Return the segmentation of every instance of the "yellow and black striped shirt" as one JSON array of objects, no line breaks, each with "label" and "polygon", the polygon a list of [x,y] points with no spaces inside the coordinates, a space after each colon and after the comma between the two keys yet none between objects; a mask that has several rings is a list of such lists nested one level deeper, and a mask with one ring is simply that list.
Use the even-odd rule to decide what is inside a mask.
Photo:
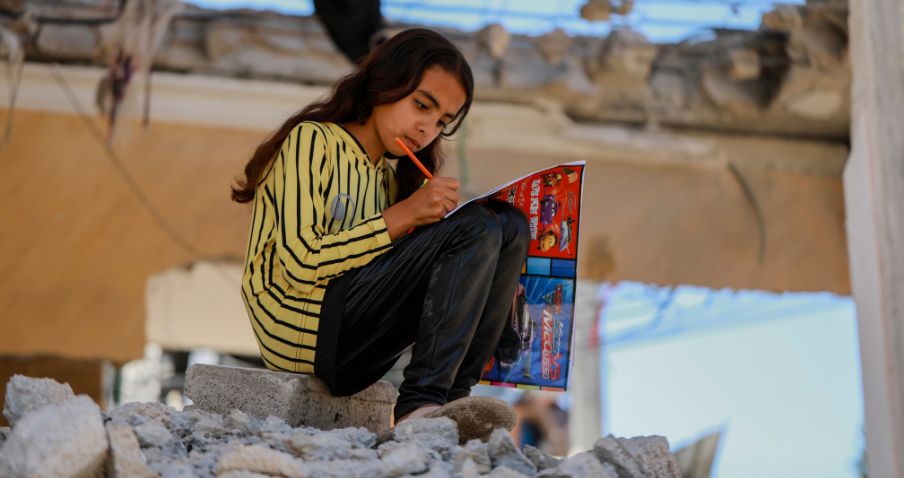
[{"label": "yellow and black striped shirt", "polygon": [[302,122],[291,131],[256,190],[242,285],[242,294],[263,360],[272,369],[313,374],[320,327],[321,308],[328,281],[351,269],[362,266],[389,249],[392,244],[381,212],[394,202],[396,187],[395,172],[383,156],[374,164],[354,137],[337,123]]}]

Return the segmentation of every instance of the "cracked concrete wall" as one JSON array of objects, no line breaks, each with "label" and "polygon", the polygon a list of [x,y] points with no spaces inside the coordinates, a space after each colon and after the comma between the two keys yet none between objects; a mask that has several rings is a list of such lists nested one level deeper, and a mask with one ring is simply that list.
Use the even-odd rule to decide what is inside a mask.
[{"label": "cracked concrete wall", "polygon": [[[846,140],[850,121],[850,68],[847,47],[847,3],[836,1],[812,1],[803,6],[778,6],[763,16],[760,31],[715,30],[713,39],[672,44],[654,44],[635,31],[617,30],[605,38],[568,36],[558,29],[540,37],[507,34],[499,25],[490,25],[476,34],[439,28],[462,49],[475,70],[477,99],[520,103],[555,102],[572,118],[593,121],[612,121]],[[153,65],[156,70],[247,78],[284,80],[329,86],[352,67],[331,43],[318,19],[257,11],[209,11],[189,5],[172,22]],[[0,1],[0,10],[12,16],[31,11],[31,21],[3,19],[4,28],[21,32],[29,61],[55,61],[100,65],[109,57],[110,23],[118,2],[113,0],[29,1]]]}]

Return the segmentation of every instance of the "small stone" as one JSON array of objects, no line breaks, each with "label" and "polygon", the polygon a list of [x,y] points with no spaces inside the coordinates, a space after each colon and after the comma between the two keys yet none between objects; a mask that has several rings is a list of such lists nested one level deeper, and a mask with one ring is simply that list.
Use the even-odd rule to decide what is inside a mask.
[{"label": "small stone", "polygon": [[400,476],[408,474],[419,474],[427,471],[431,456],[428,450],[413,443],[405,443],[396,447],[382,457],[381,462],[381,472],[386,476]]},{"label": "small stone", "polygon": [[488,478],[526,478],[529,476],[514,470],[505,466],[501,466],[496,468],[490,473],[482,476]]},{"label": "small stone", "polygon": [[124,423],[110,422],[105,425],[110,446],[110,458],[107,463],[108,475],[112,478],[153,478],[157,476],[148,466],[145,458],[140,449],[138,441],[130,425]]},{"label": "small stone", "polygon": [[503,429],[497,429],[491,434],[488,444],[488,453],[494,467],[506,467],[512,470],[528,476],[537,476],[537,470],[535,466],[515,445],[511,437],[507,431]]},{"label": "small stone", "polygon": [[681,474],[679,466],[673,454],[671,453],[668,442],[664,437],[658,436],[644,436],[626,439],[621,437],[617,439],[637,460],[646,473],[650,476],[654,476],[658,478],[680,478]]},{"label": "small stone", "polygon": [[11,435],[0,451],[0,477],[52,477],[93,476],[102,472],[103,465],[108,455],[108,442],[99,408],[88,396],[81,395],[64,402],[47,405],[22,417],[18,422]]},{"label": "small stone", "polygon": [[170,426],[173,419],[173,415],[179,413],[174,409],[158,402],[130,402],[121,405],[111,410],[107,413],[107,417],[113,421],[121,421],[129,424],[133,426],[137,426],[148,421],[154,421],[166,427]]},{"label": "small stone", "polygon": [[172,434],[169,430],[159,423],[154,421],[149,421],[138,426],[134,427],[134,432],[138,440],[142,447],[163,447],[170,443],[174,438]]},{"label": "small stone", "polygon": [[611,435],[601,438],[595,443],[592,453],[600,462],[611,464],[617,471],[619,477],[634,478],[646,478],[647,476],[640,462],[621,442]]},{"label": "small stone", "polygon": [[207,416],[203,417],[194,424],[194,431],[206,434],[207,436],[219,437],[225,434],[224,421],[222,417],[218,415],[212,414]]},{"label": "small stone", "polygon": [[232,471],[247,471],[264,474],[282,476],[289,478],[302,478],[303,476],[300,465],[290,455],[258,445],[253,445],[235,449],[223,455],[216,466],[216,474],[220,475]]},{"label": "small stone", "polygon": [[542,471],[538,476],[546,478],[619,478],[617,474],[612,474],[608,473],[594,455],[589,452],[583,452],[563,460],[555,467]]},{"label": "small stone", "polygon": [[359,478],[381,478],[395,476],[399,475],[389,475],[382,472],[382,463],[378,460],[369,461],[347,460],[333,460],[331,461],[320,461],[304,462],[300,464],[302,474],[307,477],[318,478],[346,478],[350,477]]},{"label": "small stone", "polygon": [[306,433],[297,433],[286,441],[286,448],[301,458],[306,461],[320,461],[342,459],[348,459],[351,455],[351,444],[347,441],[334,435],[327,433],[322,433],[314,435],[310,435]]},{"label": "small stone", "polygon": [[182,461],[168,461],[166,462],[155,463],[150,465],[153,471],[158,474],[162,478],[196,478],[195,468],[189,463]]},{"label": "small stone", "polygon": [[560,460],[533,446],[529,445],[525,445],[522,450],[525,455],[539,470],[544,470],[549,468],[553,468],[559,464]]},{"label": "small stone", "polygon": [[454,462],[459,469],[464,470],[466,463],[472,463],[477,473],[487,473],[491,470],[492,466],[487,449],[487,444],[478,439],[474,439],[467,442],[458,452],[454,458]]},{"label": "small stone", "polygon": [[346,428],[330,430],[329,432],[331,435],[348,442],[354,447],[365,448],[372,448],[376,443],[376,434],[365,428],[361,427],[348,427]]},{"label": "small stone", "polygon": [[255,419],[246,413],[236,409],[234,409],[224,416],[223,417],[223,423],[226,428],[238,430],[246,434],[253,434],[256,432]]},{"label": "small stone", "polygon": [[14,375],[7,383],[3,414],[11,426],[15,427],[17,421],[26,414],[50,404],[62,403],[75,397],[69,384],[62,384],[50,378],[34,378],[21,375]]},{"label": "small stone", "polygon": [[462,462],[457,474],[461,478],[476,478],[480,477],[482,473],[479,469],[478,465],[471,458],[467,458]]},{"label": "small stone", "polygon": [[459,444],[458,426],[452,419],[445,417],[438,418],[419,418],[406,420],[394,428],[394,439],[399,442],[415,442],[425,447],[436,451],[447,456]]},{"label": "small stone", "polygon": [[236,470],[217,475],[217,478],[273,478],[269,475],[261,474],[244,470]]},{"label": "small stone", "polygon": [[429,470],[425,473],[416,476],[419,478],[453,478],[453,468],[448,462],[437,460],[429,462]]}]

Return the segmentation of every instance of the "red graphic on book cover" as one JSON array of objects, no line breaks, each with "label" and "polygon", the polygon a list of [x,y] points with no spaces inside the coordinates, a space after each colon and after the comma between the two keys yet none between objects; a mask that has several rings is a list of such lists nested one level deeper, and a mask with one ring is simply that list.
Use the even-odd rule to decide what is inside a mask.
[{"label": "red graphic on book cover", "polygon": [[578,211],[580,201],[582,165],[568,165],[555,167],[529,176],[495,193],[494,198],[507,201],[522,210],[528,218],[531,232],[531,242],[528,255],[536,257],[575,259],[579,224]]}]

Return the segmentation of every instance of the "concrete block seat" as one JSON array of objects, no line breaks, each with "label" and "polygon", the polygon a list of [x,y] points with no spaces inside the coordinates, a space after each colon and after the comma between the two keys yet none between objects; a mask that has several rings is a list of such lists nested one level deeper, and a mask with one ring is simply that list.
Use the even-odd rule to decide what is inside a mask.
[{"label": "concrete block seat", "polygon": [[333,396],[324,383],[313,375],[278,372],[269,370],[195,364],[186,371],[185,393],[199,409],[221,414],[237,409],[256,417],[263,418],[272,415],[284,420],[291,427],[308,426],[324,430],[349,427],[363,427],[377,433],[389,427],[393,408],[397,395],[395,387],[387,381],[381,381],[354,395],[346,397]]}]

